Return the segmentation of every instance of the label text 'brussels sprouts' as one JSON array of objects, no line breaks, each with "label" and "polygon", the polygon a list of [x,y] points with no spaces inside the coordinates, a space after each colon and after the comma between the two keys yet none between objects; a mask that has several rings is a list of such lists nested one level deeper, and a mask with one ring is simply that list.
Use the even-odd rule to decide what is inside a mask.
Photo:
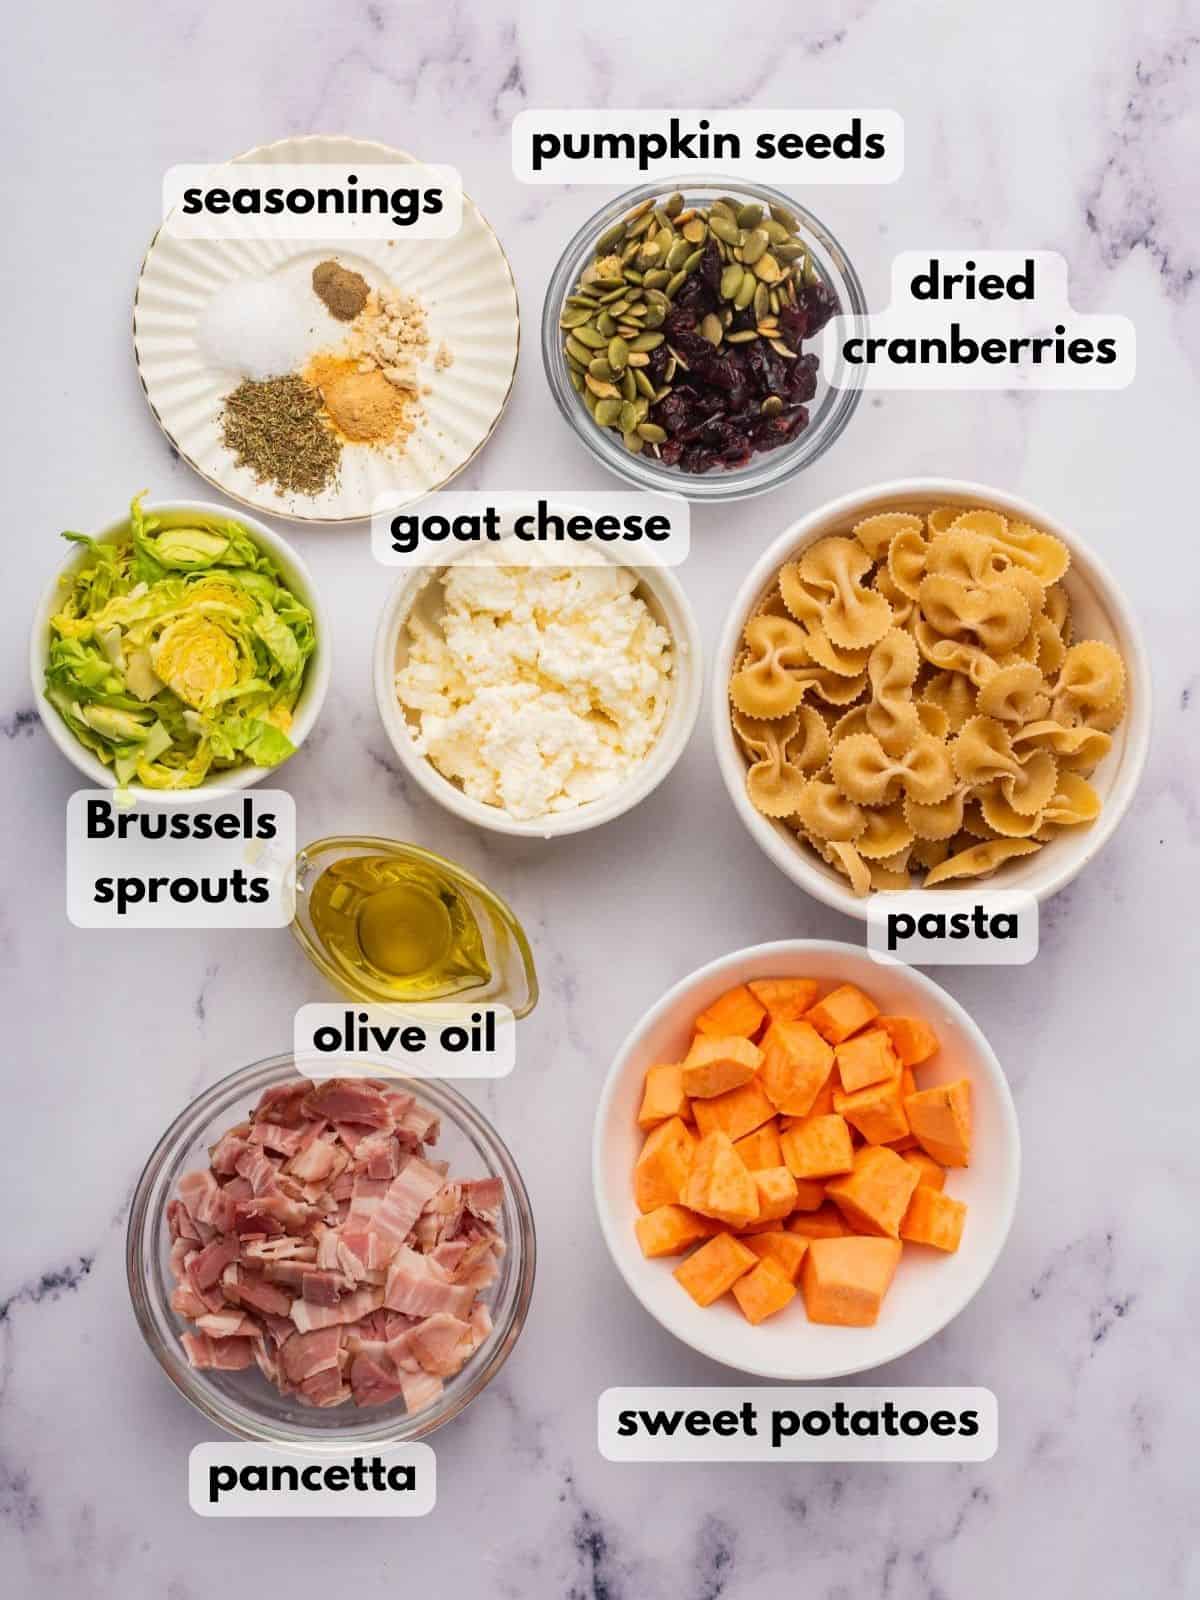
[{"label": "label text 'brussels sprouts'", "polygon": [[290,868],[296,852],[295,804],[287,791],[259,789],[253,795],[206,790],[204,803],[173,803],[166,797],[125,802],[118,790],[80,790],[69,798],[67,813],[67,911],[70,922],[80,928],[273,928],[286,926],[294,915]]}]

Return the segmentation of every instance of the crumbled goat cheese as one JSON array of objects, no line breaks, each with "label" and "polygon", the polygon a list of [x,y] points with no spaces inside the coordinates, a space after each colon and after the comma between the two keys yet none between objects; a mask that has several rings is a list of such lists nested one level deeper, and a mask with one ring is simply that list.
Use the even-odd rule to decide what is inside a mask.
[{"label": "crumbled goat cheese", "polygon": [[670,699],[674,662],[671,638],[636,592],[637,574],[587,550],[575,554],[594,558],[569,567],[553,566],[550,552],[507,539],[498,548],[442,570],[443,607],[435,625],[415,610],[408,622],[408,658],[396,677],[396,693],[415,728],[417,749],[470,796],[522,820],[571,809],[612,792],[648,754],[663,726]]}]

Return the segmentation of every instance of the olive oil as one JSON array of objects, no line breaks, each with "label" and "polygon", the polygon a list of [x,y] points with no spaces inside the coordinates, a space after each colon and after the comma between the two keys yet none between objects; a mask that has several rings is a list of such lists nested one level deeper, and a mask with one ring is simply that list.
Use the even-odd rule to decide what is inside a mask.
[{"label": "olive oil", "polygon": [[480,926],[465,896],[452,879],[428,865],[387,854],[350,854],[328,864],[312,885],[309,901],[310,922],[328,958],[352,987],[400,1002],[443,998],[488,985],[492,975]]}]

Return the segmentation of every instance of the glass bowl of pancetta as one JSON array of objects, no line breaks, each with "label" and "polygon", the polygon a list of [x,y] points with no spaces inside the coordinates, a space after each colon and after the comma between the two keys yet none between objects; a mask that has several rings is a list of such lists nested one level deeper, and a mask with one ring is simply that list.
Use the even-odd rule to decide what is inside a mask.
[{"label": "glass bowl of pancetta", "polygon": [[522,1331],[535,1279],[535,1236],[529,1198],[513,1157],[490,1124],[463,1096],[441,1082],[360,1075],[316,1080],[300,1075],[289,1055],[238,1069],[196,1098],[163,1134],[136,1187],[127,1233],[127,1273],[135,1315],[152,1353],[178,1390],[214,1423],[245,1440],[316,1451],[398,1444],[426,1436],[465,1409],[503,1365]]},{"label": "glass bowl of pancetta", "polygon": [[713,732],[721,773],[739,816],[756,842],[792,881],[837,910],[864,919],[872,893],[926,888],[1022,890],[1043,900],[1067,885],[1109,840],[1131,803],[1146,760],[1150,723],[1150,662],[1134,613],[1104,564],[1061,519],[1007,492],[975,483],[929,478],[878,484],[817,508],[780,534],[749,571],[728,613],[713,666]]}]

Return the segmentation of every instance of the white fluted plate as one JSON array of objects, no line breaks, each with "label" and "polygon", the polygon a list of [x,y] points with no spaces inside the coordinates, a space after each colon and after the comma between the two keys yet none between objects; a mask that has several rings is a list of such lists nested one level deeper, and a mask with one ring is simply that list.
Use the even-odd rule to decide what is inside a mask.
[{"label": "white fluted plate", "polygon": [[[134,305],[134,348],[139,374],[151,411],[182,458],[225,495],[260,512],[301,522],[346,522],[368,517],[375,497],[384,492],[410,501],[445,485],[471,461],[495,429],[511,392],[519,346],[519,310],[511,268],[495,234],[465,194],[461,232],[451,240],[375,240],[318,242],[256,238],[188,240],[160,230],[151,243],[141,269]],[[290,495],[255,480],[222,443],[219,419],[222,400],[241,380],[241,374],[213,365],[196,338],[199,321],[213,293],[237,279],[304,272],[331,255],[378,287],[387,281],[424,305],[432,349],[444,341],[454,356],[451,367],[437,372],[432,361],[422,362],[423,417],[399,454],[347,443],[337,482],[316,496]],[[236,158],[237,163],[358,163],[415,162],[413,155],[381,144],[344,137],[307,136],[255,148]],[[314,318],[326,316],[314,296]]]}]

